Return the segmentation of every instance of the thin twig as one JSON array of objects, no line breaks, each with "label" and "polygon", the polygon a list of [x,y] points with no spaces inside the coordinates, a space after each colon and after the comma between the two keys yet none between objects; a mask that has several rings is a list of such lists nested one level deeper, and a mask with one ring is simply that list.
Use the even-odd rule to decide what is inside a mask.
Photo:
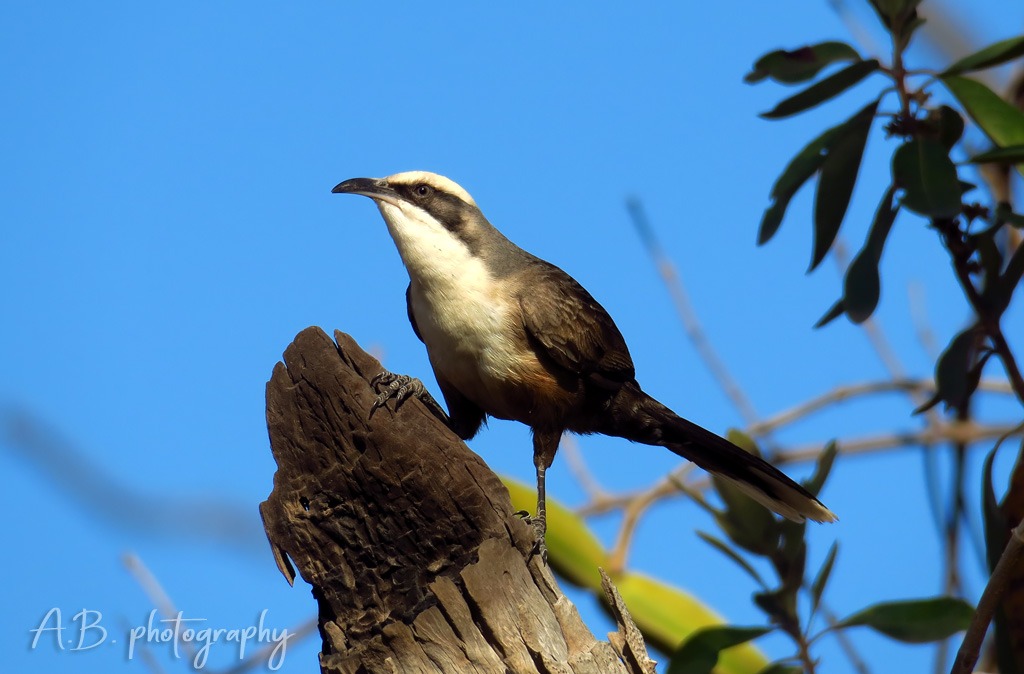
[{"label": "thin twig", "polygon": [[[1024,429],[1014,424],[981,424],[974,422],[959,424],[954,422],[914,431],[899,433],[886,433],[837,441],[838,455],[843,456],[871,453],[899,448],[920,446],[927,447],[953,442],[962,442],[969,444],[996,439],[1004,435],[1008,437],[1024,435]],[[577,513],[584,517],[594,516],[626,508],[633,500],[646,498],[649,493],[656,492],[660,497],[681,496],[678,489],[667,490],[665,485],[671,483],[670,479],[664,478],[651,487],[608,497],[599,502],[589,503],[578,509]],[[819,458],[824,442],[798,446],[780,451],[774,458],[775,463],[781,465],[791,465],[815,461]],[[699,490],[706,489],[710,481],[700,480],[689,483],[691,488]],[[683,464],[683,469],[691,464]]]},{"label": "thin twig", "polygon": [[834,637],[846,656],[854,670],[859,674],[870,674],[870,670],[867,664],[860,656],[845,630],[835,629],[839,622],[838,617],[822,602],[821,607],[822,613],[829,627],[828,633]]},{"label": "thin twig", "polygon": [[609,555],[609,570],[613,573],[619,573],[625,568],[627,556],[636,527],[643,514],[654,504],[666,496],[678,490],[677,481],[681,482],[692,469],[694,464],[688,463],[682,466],[654,488],[642,493],[638,497],[633,499],[623,507],[623,520],[618,532],[615,543]]},{"label": "thin twig", "polygon": [[952,667],[951,674],[970,674],[978,658],[984,638],[995,611],[1006,590],[1011,576],[1024,558],[1024,520],[1012,530],[1010,538],[983,592]]},{"label": "thin twig", "polygon": [[[747,428],[747,434],[760,434],[790,424],[826,407],[855,398],[880,393],[898,391],[922,394],[930,394],[935,392],[935,382],[931,379],[899,379],[867,382],[839,386],[828,392],[761,421]],[[985,380],[979,384],[979,390],[996,393],[1014,394],[1008,382],[1000,380]]]},{"label": "thin twig", "polygon": [[[130,552],[122,555],[122,563],[139,584],[152,603],[164,618],[172,620],[177,617],[178,611],[172,601],[155,576],[143,562],[139,556]],[[192,642],[183,640],[175,629],[175,638],[191,658],[196,654]]]}]

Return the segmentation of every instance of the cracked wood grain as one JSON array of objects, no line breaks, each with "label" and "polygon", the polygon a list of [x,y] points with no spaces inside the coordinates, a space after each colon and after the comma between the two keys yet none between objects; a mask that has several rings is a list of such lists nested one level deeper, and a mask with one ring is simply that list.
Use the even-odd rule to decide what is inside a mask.
[{"label": "cracked wood grain", "polygon": [[267,420],[272,452],[277,463],[273,491],[260,509],[277,566],[291,584],[297,575],[311,585],[318,607],[322,641],[321,672],[343,674],[480,672],[611,674],[635,672],[608,643],[595,640],[540,559],[530,555],[533,531],[515,516],[507,492],[496,475],[418,400],[409,400],[395,413],[393,403],[369,416],[374,396],[368,381],[383,368],[345,333],[335,332],[336,343],[317,327],[299,333],[267,384]]}]

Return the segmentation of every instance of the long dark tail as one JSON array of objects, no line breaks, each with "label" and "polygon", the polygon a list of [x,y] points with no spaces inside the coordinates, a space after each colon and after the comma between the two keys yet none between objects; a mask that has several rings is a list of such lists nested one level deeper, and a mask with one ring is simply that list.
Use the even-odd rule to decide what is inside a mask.
[{"label": "long dark tail", "polygon": [[637,384],[631,382],[622,387],[610,404],[597,431],[642,443],[662,446],[708,471],[729,480],[764,506],[788,519],[799,522],[809,519],[819,522],[833,522],[839,518],[804,488],[766,461],[745,451],[727,440],[682,418],[641,390]]}]

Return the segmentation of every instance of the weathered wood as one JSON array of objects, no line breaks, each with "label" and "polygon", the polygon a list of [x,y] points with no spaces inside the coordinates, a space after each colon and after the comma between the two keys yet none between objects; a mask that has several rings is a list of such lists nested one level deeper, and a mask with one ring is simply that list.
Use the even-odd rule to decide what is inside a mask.
[{"label": "weathered wood", "polygon": [[408,400],[396,414],[393,404],[368,416],[374,396],[368,381],[383,368],[347,335],[336,331],[337,345],[319,328],[308,328],[297,336],[275,368],[267,387],[267,419],[272,451],[278,465],[272,493],[260,510],[280,570],[293,583],[296,567],[318,601],[322,672],[371,674],[401,672],[627,673],[636,669],[622,660],[608,643],[596,641],[545,566],[531,552],[533,531],[514,515],[507,492],[495,474],[417,400]]}]

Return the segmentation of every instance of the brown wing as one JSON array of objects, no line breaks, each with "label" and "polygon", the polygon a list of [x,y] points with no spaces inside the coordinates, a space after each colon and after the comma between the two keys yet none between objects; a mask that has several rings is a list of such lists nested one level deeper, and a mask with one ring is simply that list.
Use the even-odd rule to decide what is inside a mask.
[{"label": "brown wing", "polygon": [[606,310],[573,278],[557,267],[538,261],[529,285],[521,290],[519,299],[526,331],[538,350],[559,366],[602,388],[615,390],[635,376],[633,364],[624,339]]}]

